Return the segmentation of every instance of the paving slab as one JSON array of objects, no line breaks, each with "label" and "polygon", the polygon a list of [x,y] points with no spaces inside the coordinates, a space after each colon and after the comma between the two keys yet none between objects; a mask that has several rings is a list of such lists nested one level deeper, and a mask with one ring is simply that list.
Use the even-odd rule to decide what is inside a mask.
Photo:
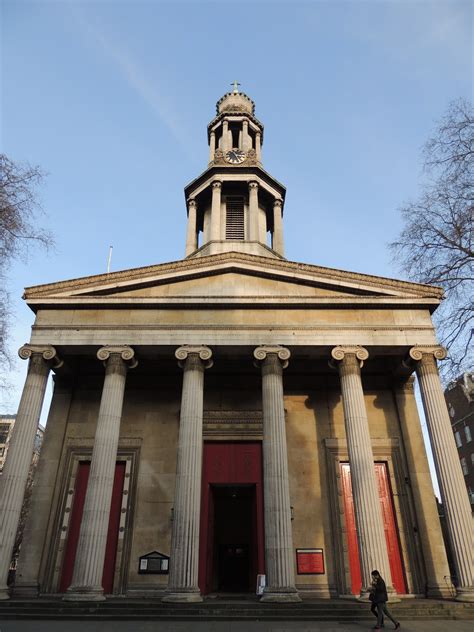
[{"label": "paving slab", "polygon": [[[0,621],[0,632],[64,632],[65,628],[69,632],[369,632],[373,627],[374,623],[360,621],[351,623],[341,622],[297,622],[219,621],[208,622],[204,621],[192,622],[149,621],[145,622],[135,621],[66,621]],[[474,626],[473,621],[433,620],[425,621],[401,621],[400,632],[473,632]],[[387,625],[384,630],[393,630],[393,625]]]}]

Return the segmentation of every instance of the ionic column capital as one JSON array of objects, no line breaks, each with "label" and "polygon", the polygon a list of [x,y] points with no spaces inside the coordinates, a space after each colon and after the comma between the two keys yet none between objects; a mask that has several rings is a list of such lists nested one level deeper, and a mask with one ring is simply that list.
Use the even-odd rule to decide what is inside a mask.
[{"label": "ionic column capital", "polygon": [[362,368],[364,361],[368,359],[370,353],[364,347],[356,345],[349,345],[345,346],[340,346],[334,347],[331,351],[331,358],[330,365],[334,368],[334,363],[341,363],[348,364],[352,359],[359,368]]},{"label": "ionic column capital", "polygon": [[23,359],[29,359],[36,355],[41,356],[44,361],[52,368],[59,368],[63,365],[63,361],[59,357],[55,348],[50,345],[37,345],[25,344],[18,350],[19,357]]},{"label": "ionic column capital", "polygon": [[273,203],[273,207],[275,208],[279,208],[281,209],[283,205],[283,200],[280,198],[275,198]]},{"label": "ionic column capital", "polygon": [[278,345],[267,345],[263,346],[260,346],[255,349],[253,354],[256,361],[255,363],[257,367],[261,363],[266,361],[270,357],[268,356],[273,356],[277,358],[282,368],[286,368],[288,366],[288,362],[291,356],[291,352],[286,348],[282,346]]},{"label": "ionic column capital", "polygon": [[423,361],[427,360],[429,362],[434,359],[441,360],[445,359],[447,355],[446,349],[440,345],[425,346],[423,345],[416,345],[409,350],[408,359],[415,362]]},{"label": "ionic column capital", "polygon": [[249,189],[249,191],[255,190],[258,191],[259,185],[260,184],[256,181],[251,181],[248,183]]},{"label": "ionic column capital", "polygon": [[222,181],[218,180],[214,180],[212,183],[212,188],[215,189],[221,189],[222,185]]},{"label": "ionic column capital", "polygon": [[134,350],[130,346],[125,345],[121,346],[105,346],[98,350],[97,354],[97,358],[104,363],[105,367],[113,356],[118,358],[130,368],[135,368],[138,363],[136,359]]},{"label": "ionic column capital", "polygon": [[202,366],[203,369],[211,368],[213,366],[212,355],[212,350],[208,347],[203,345],[201,346],[184,345],[175,350],[175,357],[177,358],[179,366],[184,369],[187,368],[191,368],[190,364],[187,360],[194,360],[192,368],[196,368],[196,366]]},{"label": "ionic column capital", "polygon": [[187,202],[188,210],[192,208],[196,209],[197,207],[197,203],[195,199],[196,198],[188,198]]}]

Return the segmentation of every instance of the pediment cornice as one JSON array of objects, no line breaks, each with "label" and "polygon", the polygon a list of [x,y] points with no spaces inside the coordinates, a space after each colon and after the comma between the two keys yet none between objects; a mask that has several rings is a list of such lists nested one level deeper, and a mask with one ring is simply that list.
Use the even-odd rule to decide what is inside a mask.
[{"label": "pediment cornice", "polygon": [[340,290],[342,295],[368,296],[384,298],[417,299],[433,299],[438,303],[444,294],[441,288],[383,277],[301,263],[275,259],[242,253],[229,252],[197,258],[180,260],[172,262],[79,278],[25,288],[24,298],[29,302],[42,298],[90,297],[117,298],[117,294],[128,290],[155,285],[234,272],[260,277],[329,288],[333,291]]}]

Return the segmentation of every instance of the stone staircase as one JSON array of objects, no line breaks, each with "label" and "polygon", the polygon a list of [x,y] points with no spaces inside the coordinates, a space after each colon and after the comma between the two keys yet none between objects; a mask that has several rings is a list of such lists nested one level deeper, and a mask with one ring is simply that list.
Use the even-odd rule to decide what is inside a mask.
[{"label": "stone staircase", "polygon": [[[19,599],[14,598],[7,601],[0,601],[0,621],[11,620],[122,620],[227,621],[231,620],[250,621],[323,621],[344,622],[368,620],[373,621],[368,604],[350,600],[305,600],[301,603],[279,604],[265,604],[253,599],[211,599],[195,604],[175,604],[163,603],[156,599],[108,598],[105,602],[93,603],[77,603],[65,602],[58,598]],[[397,619],[404,620],[415,620],[454,619],[474,620],[474,604],[460,603],[452,601],[422,600],[408,599],[389,607]]]}]

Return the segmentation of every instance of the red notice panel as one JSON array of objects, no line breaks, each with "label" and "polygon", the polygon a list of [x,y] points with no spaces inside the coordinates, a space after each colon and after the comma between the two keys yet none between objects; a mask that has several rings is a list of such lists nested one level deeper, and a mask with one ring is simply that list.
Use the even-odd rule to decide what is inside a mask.
[{"label": "red notice panel", "polygon": [[325,574],[323,549],[296,549],[297,561],[297,574]]}]

